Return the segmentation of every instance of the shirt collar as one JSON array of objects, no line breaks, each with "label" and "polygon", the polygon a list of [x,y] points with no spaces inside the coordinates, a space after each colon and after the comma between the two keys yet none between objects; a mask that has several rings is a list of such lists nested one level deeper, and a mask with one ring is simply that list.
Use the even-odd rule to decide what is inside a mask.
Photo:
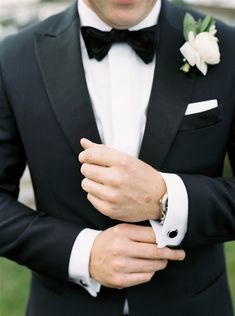
[{"label": "shirt collar", "polygon": [[[84,2],[83,0],[78,0],[78,10],[80,18],[81,26],[90,26],[98,29],[104,31],[110,31],[112,28],[98,17]],[[129,29],[130,30],[137,30],[149,27],[157,24],[161,8],[161,0],[158,0],[146,18],[134,26]]]}]

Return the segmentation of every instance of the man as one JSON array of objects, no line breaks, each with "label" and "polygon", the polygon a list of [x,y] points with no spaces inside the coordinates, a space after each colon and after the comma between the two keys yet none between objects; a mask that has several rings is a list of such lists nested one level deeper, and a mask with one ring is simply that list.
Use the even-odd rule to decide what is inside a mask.
[{"label": "man", "polygon": [[[183,19],[186,12],[165,1],[117,0],[80,0],[66,11],[3,41],[0,52],[1,73],[0,108],[0,253],[5,256],[29,267],[33,272],[27,315],[120,315],[124,314],[137,315],[227,315],[233,315],[227,284],[222,243],[235,238],[235,180],[221,178],[224,156],[228,151],[233,171],[235,170],[235,100],[233,88],[235,68],[232,58],[235,52],[234,29],[217,22],[221,59],[220,64],[210,67],[205,77],[194,67],[188,75],[180,71],[182,56],[179,50],[183,43]],[[37,213],[17,202],[18,184],[27,160],[31,172],[37,207]],[[145,44],[139,45],[139,38],[149,39]],[[190,115],[184,115],[193,107]]]}]

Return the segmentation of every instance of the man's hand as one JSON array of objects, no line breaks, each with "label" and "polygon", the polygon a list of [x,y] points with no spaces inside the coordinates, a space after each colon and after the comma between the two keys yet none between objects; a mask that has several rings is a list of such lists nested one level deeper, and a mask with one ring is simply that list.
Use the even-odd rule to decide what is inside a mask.
[{"label": "man's hand", "polygon": [[119,224],[100,233],[95,240],[91,251],[89,268],[90,276],[103,285],[107,287],[118,288],[124,288],[148,282],[152,278],[156,271],[165,269],[169,260],[182,261],[185,257],[185,252],[182,250],[172,250],[166,247],[161,249],[157,248],[155,237],[155,235],[152,228],[148,227],[139,226],[132,224]]},{"label": "man's hand", "polygon": [[129,155],[107,147],[108,146],[95,144],[86,139],[82,139],[81,144],[85,150],[79,155],[79,159],[82,164],[81,171],[85,178],[82,182],[82,188],[88,193],[87,198],[98,211],[111,218],[127,222],[136,222],[140,221],[160,218],[160,211],[159,200],[166,191],[166,186],[164,181],[160,174],[154,168],[140,160]]}]

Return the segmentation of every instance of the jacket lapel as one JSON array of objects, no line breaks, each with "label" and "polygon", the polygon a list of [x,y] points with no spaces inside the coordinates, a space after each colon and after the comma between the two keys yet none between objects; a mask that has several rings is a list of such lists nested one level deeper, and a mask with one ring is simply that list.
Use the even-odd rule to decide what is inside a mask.
[{"label": "jacket lapel", "polygon": [[146,127],[140,154],[140,158],[156,168],[160,168],[164,161],[177,133],[188,104],[191,98],[195,80],[195,74],[193,71],[189,74],[184,74],[180,69],[182,62],[182,56],[179,50],[184,41],[182,34],[183,17],[181,13],[165,0],[162,5],[162,9],[158,25],[160,33],[160,38],[157,51],[155,72],[152,90],[148,110]]},{"label": "jacket lapel", "polygon": [[61,19],[56,21],[56,25],[50,26],[50,30],[41,34],[36,34],[35,39],[35,44],[38,61],[41,71],[45,87],[52,107],[59,123],[67,139],[71,146],[73,151],[77,155],[81,151],[80,140],[83,136],[95,142],[101,143],[97,128],[87,88],[81,55],[79,33],[79,22],[76,4],[61,14]]}]

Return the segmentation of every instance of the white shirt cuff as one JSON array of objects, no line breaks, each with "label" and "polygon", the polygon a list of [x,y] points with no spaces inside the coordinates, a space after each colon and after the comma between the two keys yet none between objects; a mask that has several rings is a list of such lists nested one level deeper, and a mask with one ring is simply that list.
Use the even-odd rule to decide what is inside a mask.
[{"label": "white shirt cuff", "polygon": [[72,249],[69,264],[69,280],[81,286],[90,293],[93,297],[96,297],[100,290],[101,285],[92,278],[90,277],[89,270],[89,262],[91,249],[95,239],[100,232],[96,230],[86,228],[80,232],[75,241]]},{"label": "white shirt cuff", "polygon": [[155,233],[157,242],[159,248],[162,248],[166,246],[178,246],[182,241],[185,235],[187,230],[188,218],[188,196],[185,185],[180,177],[175,174],[161,173],[166,185],[168,193],[168,208],[166,217],[163,224],[161,224],[157,221],[153,220],[150,220],[150,223]]}]

